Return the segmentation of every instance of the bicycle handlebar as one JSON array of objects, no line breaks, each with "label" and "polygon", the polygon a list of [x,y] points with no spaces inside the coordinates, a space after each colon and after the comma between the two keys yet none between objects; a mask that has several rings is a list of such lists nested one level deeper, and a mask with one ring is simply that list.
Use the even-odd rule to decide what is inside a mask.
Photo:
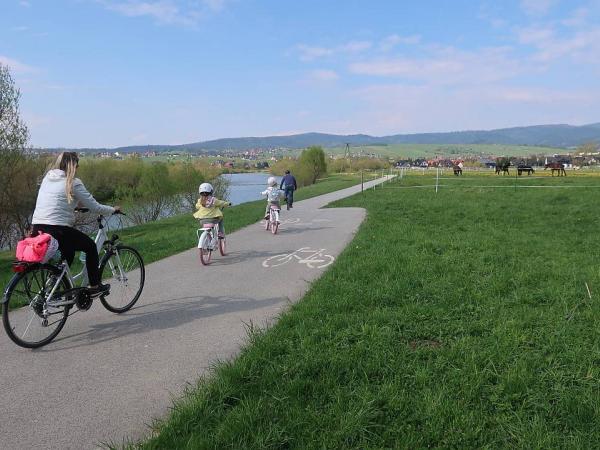
[{"label": "bicycle handlebar", "polygon": [[[81,213],[86,213],[90,211],[89,208],[81,207],[77,207],[73,210],[76,212]],[[114,210],[116,211],[112,214],[115,215],[125,215],[127,214],[120,210]]]}]

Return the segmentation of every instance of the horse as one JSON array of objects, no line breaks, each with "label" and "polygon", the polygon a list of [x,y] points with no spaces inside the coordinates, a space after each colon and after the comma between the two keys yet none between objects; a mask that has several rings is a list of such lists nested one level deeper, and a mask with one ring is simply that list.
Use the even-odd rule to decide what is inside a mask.
[{"label": "horse", "polygon": [[521,164],[517,167],[518,175],[521,176],[523,172],[527,172],[527,174],[528,176],[534,173],[535,171],[532,166]]},{"label": "horse", "polygon": [[499,175],[501,171],[503,175],[508,174],[506,175],[510,175],[509,169],[510,163],[511,162],[507,162],[500,165],[498,163],[495,168],[495,174]]},{"label": "horse", "polygon": [[558,176],[566,176],[566,172],[564,166],[564,164],[556,162],[551,162],[553,163],[549,163],[545,164],[545,166],[544,170],[549,169],[550,167],[552,176],[554,176],[554,172],[556,171],[558,172]]},{"label": "horse", "polygon": [[453,172],[455,176],[463,175],[462,174],[462,168],[460,166],[456,165],[455,165],[451,168],[453,168]]}]

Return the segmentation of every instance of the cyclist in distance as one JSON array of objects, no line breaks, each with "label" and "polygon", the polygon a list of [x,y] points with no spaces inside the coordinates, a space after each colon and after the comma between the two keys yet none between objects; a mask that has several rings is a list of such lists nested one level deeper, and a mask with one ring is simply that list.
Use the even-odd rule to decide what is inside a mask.
[{"label": "cyclist in distance", "polygon": [[99,257],[95,242],[87,235],[73,227],[75,220],[74,211],[76,207],[84,207],[95,213],[103,215],[109,215],[120,211],[120,207],[115,207],[99,204],[87,190],[81,180],[75,177],[78,166],[79,159],[76,152],[63,152],[58,157],[54,165],[45,175],[40,187],[32,220],[32,235],[36,235],[40,232],[48,233],[57,240],[62,257],[71,265],[76,251],[83,251],[87,257],[85,262],[90,286],[90,294],[94,296],[108,293],[111,287],[107,284],[102,284],[99,269]]},{"label": "cyclist in distance", "polygon": [[284,192],[286,200],[288,207],[287,209],[292,208],[293,200],[293,192],[297,189],[297,185],[295,177],[291,175],[290,170],[286,170],[284,176],[281,181],[280,186],[281,190],[285,186]]},{"label": "cyclist in distance", "polygon": [[223,214],[220,208],[231,206],[231,202],[220,200],[213,196],[213,186],[209,183],[202,183],[199,187],[200,198],[198,200],[196,205],[197,211],[192,215],[197,219],[199,219],[202,224],[209,223],[218,224],[218,237],[223,239],[224,235]]},{"label": "cyclist in distance", "polygon": [[283,193],[280,189],[277,188],[277,181],[275,177],[269,177],[267,181],[268,186],[266,190],[261,192],[261,196],[262,195],[267,197],[267,204],[265,212],[265,220],[269,220],[269,215],[271,205],[275,206],[278,211],[280,210],[280,199]]}]

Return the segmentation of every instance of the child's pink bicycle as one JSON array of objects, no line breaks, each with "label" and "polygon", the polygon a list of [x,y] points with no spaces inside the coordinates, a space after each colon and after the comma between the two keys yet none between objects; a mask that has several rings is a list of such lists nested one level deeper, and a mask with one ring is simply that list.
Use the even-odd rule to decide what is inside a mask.
[{"label": "child's pink bicycle", "polygon": [[197,230],[199,255],[202,265],[207,265],[210,263],[212,252],[217,250],[218,247],[221,256],[226,256],[226,240],[224,232],[220,237],[218,231],[218,224],[210,223],[202,224],[202,228]]},{"label": "child's pink bicycle", "polygon": [[275,234],[277,233],[279,224],[280,224],[279,219],[279,207],[270,203],[269,208],[269,216],[266,222],[265,228],[268,232],[270,229],[272,233]]}]

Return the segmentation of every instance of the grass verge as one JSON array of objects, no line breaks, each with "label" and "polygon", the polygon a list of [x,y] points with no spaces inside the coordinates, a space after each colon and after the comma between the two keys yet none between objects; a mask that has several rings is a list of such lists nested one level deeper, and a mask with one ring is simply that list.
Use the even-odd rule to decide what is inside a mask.
[{"label": "grass verge", "polygon": [[[250,332],[250,342],[236,360],[221,364],[175,405],[169,418],[157,426],[153,438],[138,445],[142,448],[259,448],[595,448],[600,440],[600,282],[596,251],[600,196],[595,189],[491,189],[469,186],[465,179],[446,189],[397,189],[397,183],[340,201],[335,205],[366,207],[369,215],[354,240],[311,290],[269,330]],[[500,182],[481,178],[477,185]],[[571,183],[547,179],[537,183]]]}]

